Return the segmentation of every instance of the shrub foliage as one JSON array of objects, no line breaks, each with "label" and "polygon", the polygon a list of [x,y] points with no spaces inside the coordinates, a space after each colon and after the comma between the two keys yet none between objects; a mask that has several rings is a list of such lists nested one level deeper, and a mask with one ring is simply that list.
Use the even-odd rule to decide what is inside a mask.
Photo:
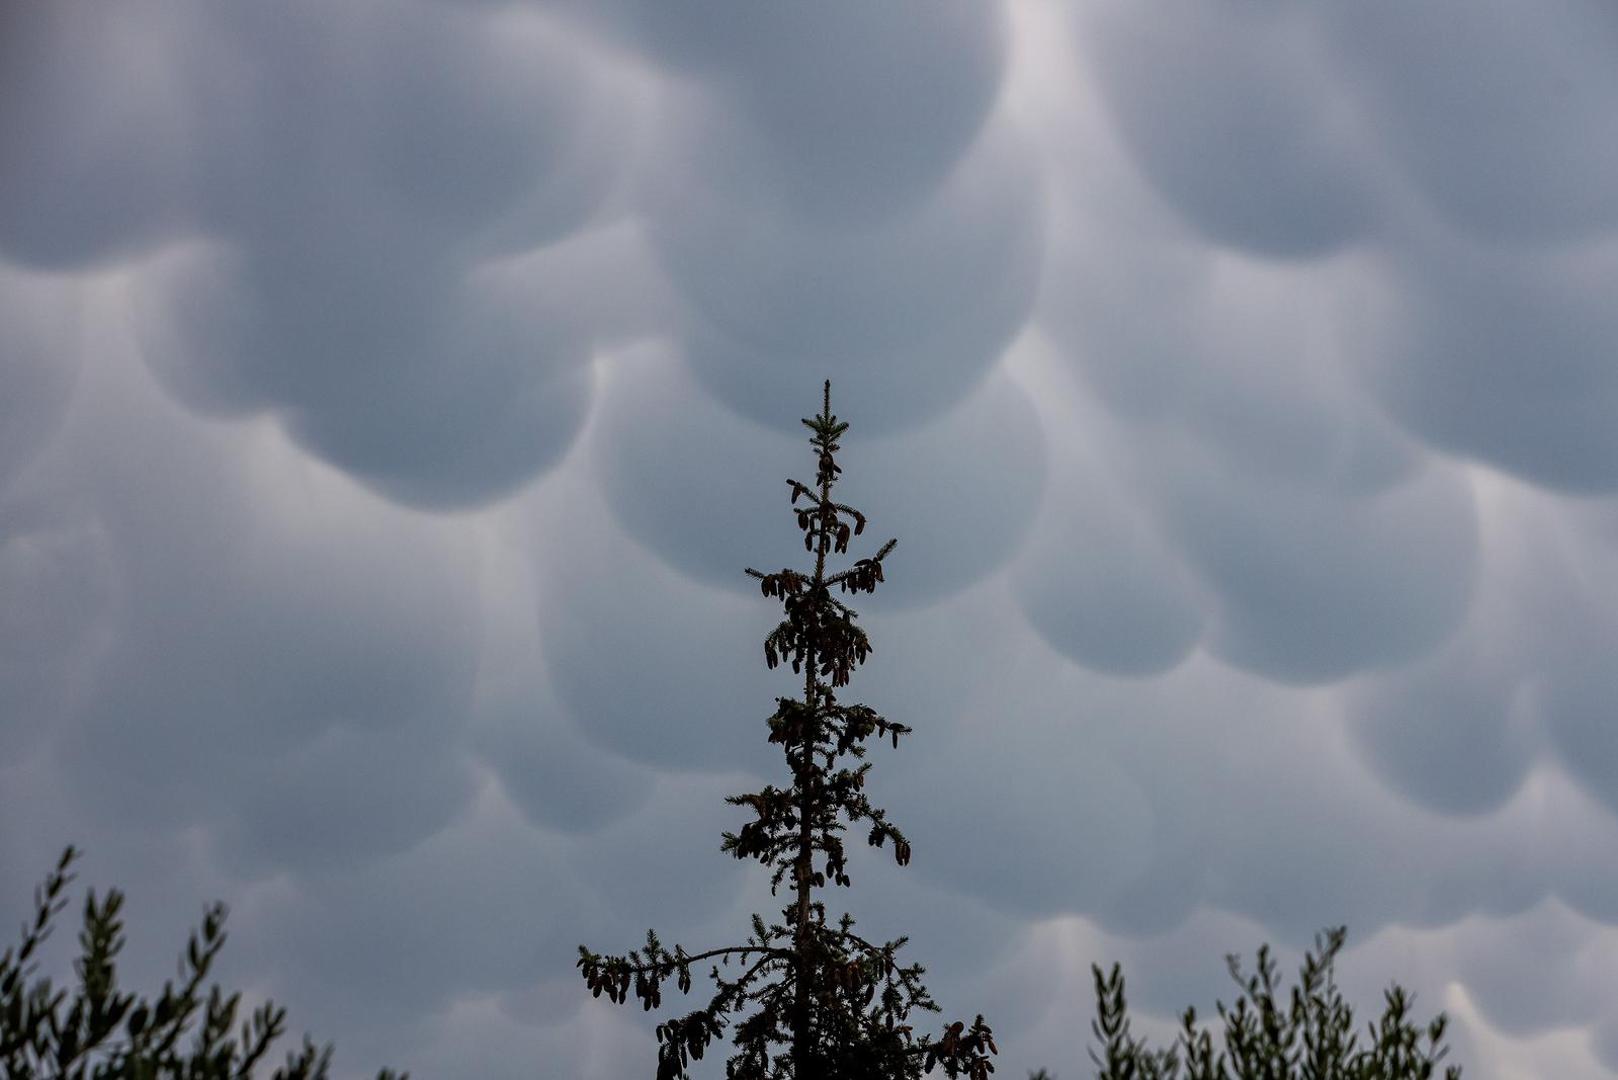
[{"label": "shrub foliage", "polygon": [[[1186,1008],[1175,1046],[1153,1050],[1131,1033],[1121,967],[1116,963],[1105,976],[1098,965],[1092,968],[1098,1011],[1090,1027],[1101,1048],[1089,1051],[1099,1080],[1432,1080],[1449,1049],[1442,1042],[1448,1021],[1442,1012],[1424,1026],[1409,1018],[1415,999],[1395,983],[1384,993],[1385,1010],[1379,1023],[1368,1024],[1363,1046],[1354,1030],[1353,1010],[1343,999],[1334,982],[1334,961],[1346,938],[1346,928],[1338,927],[1316,936],[1314,952],[1306,952],[1296,984],[1287,996],[1278,990],[1277,968],[1266,945],[1258,949],[1256,971],[1245,975],[1236,955],[1226,956],[1227,966],[1240,991],[1233,1007],[1215,1003],[1223,1025],[1223,1049],[1216,1051],[1212,1033],[1199,1028],[1195,1008]],[[1461,1067],[1450,1064],[1443,1073],[1445,1080],[1461,1080]],[[1057,1080],[1043,1069],[1031,1074],[1029,1080]]]},{"label": "shrub foliage", "polygon": [[[123,893],[113,888],[99,901],[93,889],[86,896],[75,971],[79,980],[71,998],[48,978],[36,977],[37,951],[52,932],[54,921],[68,903],[65,895],[78,853],[70,846],[36,892],[33,916],[24,924],[20,944],[0,954],[0,1075],[7,1080],[247,1080],[269,1056],[272,1046],[285,1032],[285,1009],[267,1001],[237,1027],[241,993],[225,994],[216,983],[204,990],[212,964],[225,943],[225,906],[217,903],[208,907],[180,962],[179,982],[168,981],[154,1000],[118,988],[117,958],[125,943],[122,918]],[[273,1071],[273,1080],[325,1080],[330,1069],[331,1046],[317,1047],[308,1038]],[[377,1080],[409,1080],[384,1069]]]}]

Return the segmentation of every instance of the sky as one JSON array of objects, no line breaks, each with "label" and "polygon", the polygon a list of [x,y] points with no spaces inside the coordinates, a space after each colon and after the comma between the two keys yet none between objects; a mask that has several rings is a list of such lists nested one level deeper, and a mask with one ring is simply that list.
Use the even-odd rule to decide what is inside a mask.
[{"label": "sky", "polygon": [[828,377],[845,435],[841,495],[870,515],[869,546],[897,536],[885,586],[858,606],[876,650],[844,694],[916,729],[899,748],[873,747],[869,794],[912,839],[910,865],[862,847],[828,900],[870,935],[904,935],[947,1019],[985,1014],[1000,1045],[999,1075],[1087,1076],[1092,963],[1122,962],[1141,1031],[1233,995],[1222,957],[1271,942],[1290,973],[1319,929],[1349,927],[1338,978],[1364,1020],[1393,980],[1452,1017],[1452,1057],[1476,1080],[1604,1077],[1618,1061],[1618,306],[1618,16],[1608,0],[1364,0],[1335,6],[1262,0],[822,0],[804,5],[705,0],[0,1],[0,926],[13,925],[65,844],[84,849],[83,882],[128,892],[130,982],[155,990],[209,899],[231,905],[223,979],[288,1005],[293,1029],[336,1041],[339,1075],[615,1080],[653,1071],[656,1021],[707,1002],[670,993],[660,1014],[591,998],[574,967],[578,946],[623,953],[656,931],[692,951],[734,943],[781,906],[763,869],[718,851],[746,816],[722,799],[787,777],[763,724],[792,677],[765,669],[760,643],[779,615],[742,570],[802,564],[784,478],[813,476],[803,418]]}]

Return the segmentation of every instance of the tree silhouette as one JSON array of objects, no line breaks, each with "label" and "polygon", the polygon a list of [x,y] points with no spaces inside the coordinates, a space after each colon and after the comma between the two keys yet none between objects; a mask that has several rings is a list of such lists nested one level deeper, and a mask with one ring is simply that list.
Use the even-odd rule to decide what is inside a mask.
[{"label": "tree silhouette", "polygon": [[[116,960],[123,946],[122,892],[110,889],[99,903],[92,889],[86,897],[76,972],[80,982],[71,1001],[46,978],[33,980],[37,950],[50,935],[55,917],[63,910],[77,852],[70,846],[36,893],[33,918],[23,926],[21,944],[0,954],[0,1075],[7,1080],[248,1080],[285,1030],[285,1010],[267,1001],[233,1034],[241,993],[224,994],[216,984],[203,993],[210,967],[225,942],[223,904],[210,905],[197,932],[193,932],[180,966],[180,984],[166,983],[156,1001],[118,990]],[[331,1047],[316,1047],[306,1036],[299,1051],[288,1053],[284,1064],[273,1071],[273,1080],[325,1080],[329,1072]],[[409,1080],[384,1069],[377,1080]]]},{"label": "tree silhouette", "polygon": [[[1198,1029],[1194,1007],[1185,1011],[1175,1047],[1153,1050],[1131,1034],[1121,968],[1116,963],[1106,976],[1099,966],[1092,966],[1098,1013],[1090,1028],[1101,1044],[1101,1052],[1089,1051],[1099,1080],[1431,1080],[1449,1049],[1441,1041],[1448,1022],[1443,1012],[1423,1027],[1408,1018],[1415,999],[1395,983],[1384,993],[1385,1010],[1379,1024],[1367,1024],[1368,1044],[1359,1047],[1351,1008],[1342,998],[1334,982],[1334,961],[1346,938],[1346,928],[1337,927],[1315,937],[1315,951],[1306,953],[1288,1003],[1277,1001],[1276,967],[1266,944],[1259,949],[1255,973],[1244,976],[1237,956],[1226,956],[1227,966],[1241,991],[1233,1007],[1215,1004],[1225,1026],[1222,1052],[1215,1051],[1211,1033]],[[1450,1064],[1443,1074],[1446,1080],[1461,1080],[1461,1067]],[[1042,1068],[1030,1075],[1030,1080],[1057,1080]]]},{"label": "tree silhouette", "polygon": [[783,922],[768,925],[755,913],[747,943],[689,954],[680,946],[669,952],[650,929],[643,949],[616,956],[602,956],[581,945],[578,966],[593,994],[622,1004],[631,986],[647,1011],[660,1006],[662,984],[671,977],[689,994],[692,964],[716,958],[746,968],[732,981],[713,963],[710,975],[718,988],[707,1006],[658,1025],[659,1080],[688,1080],[688,1067],[725,1028],[730,1013],[756,1002],[758,1010],[735,1025],[728,1080],[912,1080],[939,1065],[947,1076],[983,1080],[995,1069],[988,1055],[998,1052],[981,1014],[968,1026],[956,1020],[937,1038],[917,1037],[907,1019],[912,1008],[941,1012],[920,982],[922,965],[899,966],[895,955],[908,938],[876,944],[854,933],[851,915],[828,927],[825,906],[813,894],[828,883],[850,887],[842,833],[846,825],[869,824],[868,843],[876,848],[891,840],[897,864],[908,865],[912,846],[884,811],[871,805],[863,790],[870,763],[838,768],[844,754],[863,759],[867,737],[889,738],[894,749],[911,727],[887,720],[865,705],[840,703],[835,694],[873,649],[853,610],[832,593],[874,593],[896,540],[836,573],[827,573],[827,555],[842,554],[867,523],[861,511],[832,500],[839,438],[849,426],[831,414],[828,380],[821,415],[805,419],[817,457],[815,484],[787,480],[806,551],[814,556],[813,571],[746,572],[760,582],[762,594],[781,602],[785,618],[764,640],[765,663],[772,669],[785,660],[803,679],[803,698],[781,697],[768,721],[769,741],[783,746],[793,784],[727,797],[727,803],[750,808],[755,816],[736,833],[724,833],[721,851],[773,867],[772,895],[789,875],[793,901],[782,910]]}]

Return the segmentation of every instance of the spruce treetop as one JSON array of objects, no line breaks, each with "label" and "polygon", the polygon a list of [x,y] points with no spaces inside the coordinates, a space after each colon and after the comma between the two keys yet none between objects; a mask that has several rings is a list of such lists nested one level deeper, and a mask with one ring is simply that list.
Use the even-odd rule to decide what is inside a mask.
[{"label": "spruce treetop", "polygon": [[[659,1080],[687,1080],[690,1060],[700,1060],[734,1013],[754,1004],[758,1010],[735,1023],[731,1038],[738,1050],[726,1063],[727,1080],[916,1080],[937,1065],[948,1077],[987,1080],[997,1048],[981,1014],[969,1025],[955,1020],[936,1037],[918,1036],[908,1020],[911,1010],[941,1011],[921,983],[922,965],[901,966],[895,956],[907,937],[876,944],[854,932],[850,914],[828,926],[824,903],[813,898],[817,888],[851,885],[843,834],[848,825],[866,829],[867,845],[880,848],[891,840],[896,863],[908,865],[912,846],[883,810],[871,804],[864,791],[869,761],[852,768],[841,762],[865,757],[867,738],[887,739],[895,749],[912,728],[886,719],[865,705],[840,702],[836,695],[873,650],[843,595],[875,592],[896,540],[830,574],[827,557],[844,554],[868,524],[864,513],[831,497],[841,470],[836,458],[847,425],[830,411],[830,381],[825,382],[821,414],[804,419],[817,460],[814,485],[789,478],[790,500],[813,570],[746,571],[783,610],[783,618],[764,640],[765,663],[772,669],[786,662],[802,680],[802,697],[780,697],[767,723],[770,743],[782,745],[793,783],[727,797],[727,803],[749,809],[754,816],[735,833],[724,832],[721,852],[770,866],[772,895],[788,881],[792,898],[772,925],[755,913],[746,943],[689,954],[678,944],[671,953],[650,929],[643,949],[606,957],[581,946],[578,965],[591,992],[622,1004],[632,986],[646,1011],[661,1006],[661,985],[672,977],[683,994],[691,992],[691,964],[717,958],[709,973],[717,988],[708,1005],[658,1025]],[[732,980],[720,973],[734,959],[743,970]]]}]

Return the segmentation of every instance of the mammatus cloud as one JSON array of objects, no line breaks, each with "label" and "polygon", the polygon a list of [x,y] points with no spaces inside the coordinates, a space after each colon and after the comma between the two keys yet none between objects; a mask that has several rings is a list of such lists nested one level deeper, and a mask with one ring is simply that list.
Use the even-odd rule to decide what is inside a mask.
[{"label": "mammatus cloud", "polygon": [[159,974],[203,899],[230,898],[242,980],[287,1000],[354,1072],[387,1061],[427,1074],[622,1076],[649,1061],[651,1017],[600,1007],[574,981],[572,949],[632,947],[650,924],[687,945],[727,940],[778,899],[717,851],[727,795],[780,772],[760,722],[791,681],[759,663],[771,615],[741,571],[795,559],[784,480],[812,469],[800,426],[829,376],[846,436],[844,496],[872,515],[864,542],[899,537],[886,588],[863,611],[877,650],[850,693],[918,731],[871,779],[917,848],[910,868],[857,859],[849,906],[874,933],[907,934],[944,1007],[990,1017],[1011,1070],[1080,1063],[1089,961],[1124,960],[1139,1004],[1162,1019],[1226,993],[1220,955],[1272,939],[1295,955],[1322,925],[1350,925],[1343,976],[1366,1003],[1393,977],[1454,1014],[1467,1074],[1595,1076],[1618,1060],[1618,1003],[1599,977],[1615,944],[1618,753],[1609,714],[1618,534],[1612,502],[1614,173],[1612,18],[1596,4],[1395,6],[1149,11],[1110,0],[784,5],[415,0],[229,9],[192,0],[138,0],[113,12],[73,0],[8,10],[0,40],[0,814],[0,904],[15,904],[66,841],[90,848],[89,877],[126,884],[151,933],[132,947],[132,971]]}]

